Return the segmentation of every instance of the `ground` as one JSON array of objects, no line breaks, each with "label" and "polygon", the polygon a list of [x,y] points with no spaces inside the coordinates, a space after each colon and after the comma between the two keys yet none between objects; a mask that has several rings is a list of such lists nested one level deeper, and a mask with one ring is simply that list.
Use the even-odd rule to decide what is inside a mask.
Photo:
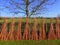
[{"label": "ground", "polygon": [[0,41],[0,45],[60,45],[60,40],[43,40],[41,41],[40,39],[40,41],[28,40],[21,40],[17,41]]}]

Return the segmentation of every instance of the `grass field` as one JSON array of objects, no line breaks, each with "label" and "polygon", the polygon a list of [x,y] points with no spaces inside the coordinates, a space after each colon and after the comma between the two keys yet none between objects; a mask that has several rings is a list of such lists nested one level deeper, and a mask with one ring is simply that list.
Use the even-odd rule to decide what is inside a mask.
[{"label": "grass field", "polygon": [[60,45],[60,40],[48,40],[50,41],[46,40],[39,41],[27,40],[22,40],[18,41],[0,41],[0,45]]},{"label": "grass field", "polygon": [[[50,23],[50,19],[45,18],[45,20],[44,18],[45,23]],[[37,23],[41,23],[41,18],[38,18],[36,19]],[[29,23],[33,23],[34,19],[30,18],[29,19]],[[22,18],[22,22],[26,22],[26,18]],[[17,22],[18,22],[18,18],[15,18],[14,21]],[[8,23],[11,22],[11,19],[7,19]],[[53,19],[53,23],[56,23],[56,19]],[[0,19],[0,23],[4,22],[3,21],[3,19]],[[60,21],[59,20],[59,22],[60,22]]]}]

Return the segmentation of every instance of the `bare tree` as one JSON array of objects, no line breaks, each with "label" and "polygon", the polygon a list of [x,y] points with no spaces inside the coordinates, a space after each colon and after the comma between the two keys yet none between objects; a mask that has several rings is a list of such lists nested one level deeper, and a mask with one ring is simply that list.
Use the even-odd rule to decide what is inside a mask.
[{"label": "bare tree", "polygon": [[[55,2],[55,0],[3,0],[6,1],[6,4],[8,1],[9,5],[5,5],[4,4],[5,8],[9,9],[10,13],[18,14],[21,13],[24,15],[27,15],[25,16],[29,17],[33,15],[37,15],[41,13],[46,10],[47,10],[46,7],[46,5],[50,3],[51,4]],[[50,2],[49,3],[49,1],[50,1]]]}]

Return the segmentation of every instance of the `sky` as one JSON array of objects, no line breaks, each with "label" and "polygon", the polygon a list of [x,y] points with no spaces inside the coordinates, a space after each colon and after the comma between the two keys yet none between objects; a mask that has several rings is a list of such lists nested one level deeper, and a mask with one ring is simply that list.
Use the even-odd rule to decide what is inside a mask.
[{"label": "sky", "polygon": [[[56,2],[52,5],[47,5],[47,6],[48,12],[47,10],[44,14],[40,14],[40,17],[57,17],[60,13],[60,0],[56,0]],[[5,2],[2,0],[0,0],[0,12],[0,17],[13,17],[13,14],[10,14],[8,10],[9,9],[4,9],[5,8],[1,5],[5,4],[3,5],[7,4],[6,0],[5,1]],[[17,14],[17,15],[14,16],[16,17],[25,17],[21,14]],[[3,10],[1,10],[2,9],[3,7]],[[51,1],[52,1],[53,0],[51,0]]]}]

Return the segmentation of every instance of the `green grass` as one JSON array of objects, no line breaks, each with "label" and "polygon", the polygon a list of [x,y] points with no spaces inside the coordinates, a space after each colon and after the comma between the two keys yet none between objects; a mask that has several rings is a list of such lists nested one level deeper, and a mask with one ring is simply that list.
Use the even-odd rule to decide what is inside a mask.
[{"label": "green grass", "polygon": [[0,45],[60,45],[60,40],[48,40],[50,41],[46,40],[39,41],[27,40],[22,40],[18,41],[0,41]]},{"label": "green grass", "polygon": [[[45,23],[50,23],[50,19],[45,18],[45,20],[44,18]],[[38,18],[36,19],[37,23],[41,23],[41,18]],[[30,18],[29,19],[29,23],[33,23],[34,19]],[[22,18],[22,22],[26,22],[26,18]],[[17,22],[18,22],[18,18],[16,19],[15,17],[14,21]],[[11,22],[11,19],[7,19],[8,23]],[[56,23],[56,19],[53,19],[53,23]],[[0,23],[4,22],[3,21],[3,19],[0,19]],[[59,22],[60,22],[60,21],[59,20]]]}]

